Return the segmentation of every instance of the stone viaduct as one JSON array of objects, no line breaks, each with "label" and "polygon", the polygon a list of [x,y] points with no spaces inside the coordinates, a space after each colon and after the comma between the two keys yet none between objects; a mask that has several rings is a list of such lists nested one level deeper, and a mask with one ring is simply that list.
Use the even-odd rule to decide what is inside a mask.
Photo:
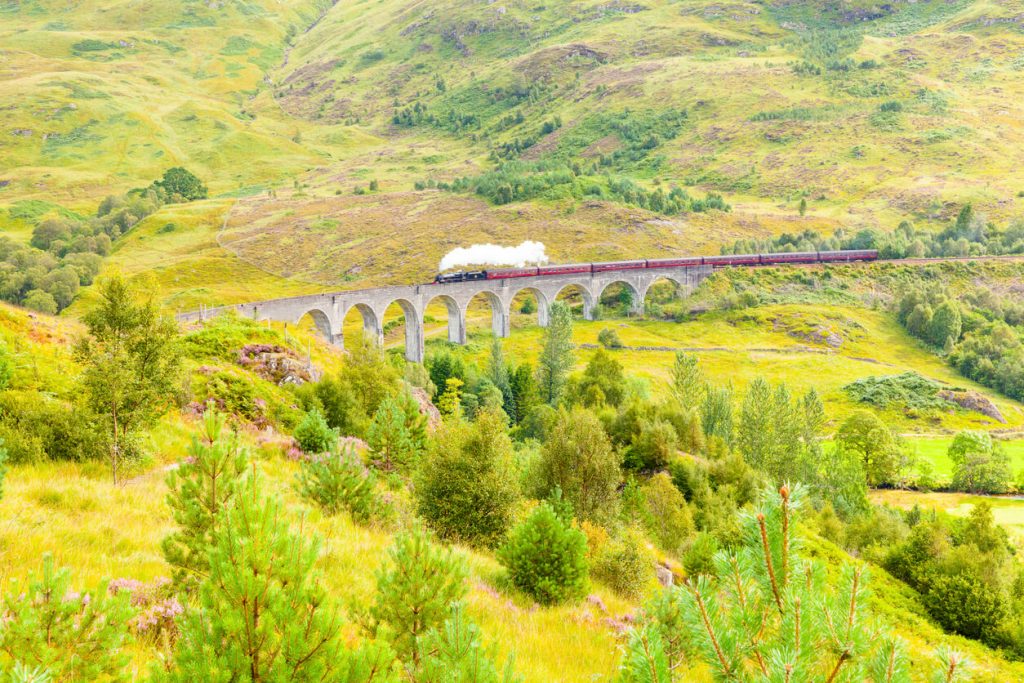
[{"label": "stone viaduct", "polygon": [[254,319],[294,323],[309,314],[323,336],[336,345],[343,346],[342,324],[347,314],[354,308],[361,314],[366,334],[383,344],[383,320],[385,311],[396,302],[404,314],[406,359],[413,362],[422,362],[424,357],[424,314],[428,304],[442,302],[448,310],[448,340],[461,344],[466,344],[466,314],[470,301],[482,293],[490,305],[494,335],[501,337],[509,337],[512,303],[517,294],[527,291],[537,299],[539,326],[547,326],[549,307],[564,289],[576,287],[582,294],[586,319],[591,319],[596,305],[606,288],[620,282],[632,292],[634,311],[642,313],[647,292],[656,281],[665,279],[675,283],[687,294],[712,273],[712,266],[704,266],[651,268],[537,276],[449,283],[385,287],[282,298],[200,310],[177,315],[179,321],[196,321],[231,311]]}]

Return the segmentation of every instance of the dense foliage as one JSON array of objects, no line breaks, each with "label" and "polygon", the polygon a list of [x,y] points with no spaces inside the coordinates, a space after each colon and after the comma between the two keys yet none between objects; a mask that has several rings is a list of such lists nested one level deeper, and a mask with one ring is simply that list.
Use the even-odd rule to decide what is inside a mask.
[{"label": "dense foliage", "polygon": [[855,249],[878,249],[880,258],[891,259],[933,257],[959,257],[1024,253],[1024,222],[1014,221],[1002,228],[993,224],[967,204],[963,206],[955,221],[937,233],[917,230],[911,223],[904,221],[894,231],[886,232],[875,229],[863,229],[850,234],[840,228],[830,238],[810,230],[797,234],[786,233],[764,240],[739,240],[723,248],[721,253],[766,253],[820,251]]},{"label": "dense foliage", "polygon": [[897,317],[910,333],[942,351],[953,365],[965,376],[1019,400],[1024,398],[1024,306],[1014,296],[1003,294],[981,287],[957,297],[942,286],[909,287],[897,301]]},{"label": "dense foliage", "polygon": [[521,495],[516,480],[512,444],[506,429],[506,417],[498,408],[480,411],[475,423],[467,424],[457,421],[448,424],[440,431],[417,472],[415,492],[418,512],[442,538],[488,547],[498,545],[512,524],[514,507]]},{"label": "dense foliage", "polygon": [[0,299],[45,313],[56,313],[70,305],[81,287],[90,285],[99,272],[103,257],[110,253],[113,243],[141,220],[152,214],[167,202],[189,201],[206,197],[205,187],[193,174],[181,167],[168,170],[163,177],[147,188],[132,191],[120,196],[110,195],[100,203],[94,216],[86,218],[68,210],[60,210],[57,216],[47,215],[38,216],[28,246],[5,236],[0,237]]},{"label": "dense foliage", "polygon": [[588,569],[586,561],[586,538],[582,532],[569,526],[564,518],[559,516],[549,503],[543,501],[524,522],[513,530],[507,542],[498,552],[498,558],[507,569],[513,584],[542,604],[554,604],[582,596],[588,584]]}]

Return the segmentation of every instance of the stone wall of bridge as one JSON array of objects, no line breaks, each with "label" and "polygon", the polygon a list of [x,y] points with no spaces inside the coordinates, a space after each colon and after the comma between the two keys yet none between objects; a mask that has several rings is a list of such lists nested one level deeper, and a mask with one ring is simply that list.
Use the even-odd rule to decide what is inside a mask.
[{"label": "stone wall of bridge", "polygon": [[583,295],[585,317],[590,320],[603,292],[611,285],[621,283],[630,289],[636,312],[642,313],[647,292],[655,282],[665,279],[676,283],[684,293],[689,293],[712,272],[710,266],[644,269],[450,283],[386,287],[283,298],[200,310],[178,315],[180,321],[194,321],[232,311],[252,319],[296,323],[308,313],[324,337],[340,347],[344,344],[342,326],[347,315],[354,307],[360,314],[367,334],[383,344],[383,313],[396,302],[405,315],[406,359],[421,363],[424,355],[424,316],[427,306],[436,302],[444,304],[448,313],[448,337],[451,342],[466,344],[466,313],[471,300],[483,293],[492,310],[492,329],[497,337],[509,336],[513,299],[522,292],[529,292],[537,299],[539,325],[547,326],[550,306],[564,289],[576,287]]}]

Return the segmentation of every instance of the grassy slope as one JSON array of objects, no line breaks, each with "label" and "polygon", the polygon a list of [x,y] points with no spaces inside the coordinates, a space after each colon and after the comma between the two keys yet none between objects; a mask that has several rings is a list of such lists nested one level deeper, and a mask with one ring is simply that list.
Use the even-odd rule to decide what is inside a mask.
[{"label": "grassy slope", "polygon": [[[681,251],[709,252],[737,237],[800,229],[890,225],[907,216],[926,223],[950,217],[957,203],[971,199],[997,220],[1018,214],[1023,176],[1013,160],[1020,141],[1022,36],[1015,30],[1019,1],[893,3],[884,18],[863,21],[871,3],[676,3],[652,0],[624,6],[585,0],[545,8],[432,0],[414,5],[397,0],[335,5],[308,34],[321,5],[313,0],[286,7],[263,0],[222,6],[178,0],[146,13],[130,2],[64,4],[41,0],[4,6],[0,31],[4,57],[0,79],[13,104],[0,111],[0,230],[23,240],[34,219],[60,204],[86,215],[102,195],[147,183],[172,164],[185,164],[207,180],[213,194],[241,196],[221,242],[245,262],[233,263],[219,251],[185,240],[172,245],[181,271],[195,258],[195,284],[182,272],[165,273],[172,282],[185,282],[182,304],[219,303],[248,294],[246,280],[264,296],[292,293],[295,287],[258,274],[249,266],[331,287],[425,278],[451,246],[482,240],[543,239],[556,260]],[[724,192],[734,213],[666,218],[606,201],[537,201],[496,208],[470,196],[412,188],[414,180],[454,178],[487,169],[489,147],[534,134],[542,121],[559,116],[565,125],[523,154],[529,160],[572,148],[584,160],[620,145],[594,118],[625,109],[661,112],[671,106],[688,110],[689,119],[676,139],[664,140],[649,160],[621,169],[646,187],[691,184],[693,193]],[[851,58],[876,61],[877,68],[802,77],[790,67],[805,51],[800,37],[827,22],[857,26],[868,34]],[[428,124],[400,130],[390,124],[392,112],[416,102],[441,115],[450,108],[479,114],[481,127],[456,134]],[[112,267],[132,267],[153,252],[140,241],[124,245]],[[494,92],[518,83],[542,85],[539,93],[519,103]],[[225,216],[214,202],[199,226],[211,236]],[[352,191],[378,179],[380,193],[358,198]],[[902,113],[879,118],[878,106],[899,101]],[[521,111],[524,123],[502,128],[500,118]],[[811,204],[806,218],[795,213],[801,195]],[[82,46],[87,39],[107,46],[95,51]]]},{"label": "grassy slope", "polygon": [[[39,566],[41,553],[51,552],[59,563],[73,568],[76,585],[92,586],[104,578],[128,577],[146,581],[169,573],[159,550],[159,542],[172,526],[165,500],[164,467],[184,456],[187,435],[197,427],[190,419],[174,415],[165,418],[150,435],[155,460],[123,487],[113,487],[102,463],[60,463],[10,467],[0,510],[0,589]],[[620,600],[598,584],[592,589],[607,606],[607,614],[590,602],[539,610],[508,587],[493,556],[462,549],[471,567],[469,607],[488,639],[503,656],[515,652],[516,668],[530,681],[580,682],[609,679],[613,676],[621,643],[613,619],[634,611],[638,605]],[[324,538],[319,569],[332,594],[348,609],[356,609],[370,602],[374,585],[373,573],[391,539],[388,532],[355,526],[344,515],[327,519],[301,504],[291,485],[297,465],[282,458],[275,439],[244,431],[272,487],[303,519],[303,526]],[[65,345],[81,333],[76,324],[0,306],[0,334],[22,354],[14,384],[68,392],[75,368]],[[873,574],[874,606],[909,640],[914,652],[927,653],[944,643],[966,652],[977,665],[980,681],[1004,681],[1024,676],[1022,666],[1006,663],[985,648],[961,638],[944,636],[922,616],[923,611],[906,588],[877,570]],[[293,328],[289,343],[294,349],[310,344],[315,362],[329,368],[338,364],[337,354]],[[149,644],[135,643],[129,651],[137,680],[144,675],[155,653]],[[833,564],[846,556],[825,542],[811,541],[811,554]],[[686,671],[687,680],[708,681],[705,670]],[[528,330],[516,334],[511,345],[530,334]],[[929,655],[920,654],[914,660],[925,666]]]},{"label": "grassy slope", "polygon": [[[935,468],[934,473],[939,481],[949,481],[953,471],[953,465],[947,453],[953,438],[941,437],[912,438],[911,443],[918,456],[931,462]],[[1012,470],[1015,474],[1024,470],[1024,441],[1016,440],[997,442],[1009,458]]]}]

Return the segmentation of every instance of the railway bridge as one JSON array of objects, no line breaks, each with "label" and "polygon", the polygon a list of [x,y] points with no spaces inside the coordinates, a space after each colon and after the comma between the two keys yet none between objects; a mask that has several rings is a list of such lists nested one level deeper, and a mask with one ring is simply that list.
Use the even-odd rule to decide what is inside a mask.
[{"label": "railway bridge", "polygon": [[404,313],[405,329],[405,355],[408,361],[422,362],[424,357],[424,314],[428,304],[442,302],[448,310],[448,337],[451,342],[466,344],[466,313],[471,300],[483,293],[492,311],[492,328],[496,336],[507,337],[510,333],[511,309],[515,296],[524,291],[532,294],[537,300],[539,325],[547,326],[550,306],[564,289],[575,287],[582,292],[585,318],[591,319],[602,294],[610,285],[620,283],[630,290],[635,312],[642,312],[649,287],[663,278],[673,282],[687,294],[712,273],[712,265],[631,269],[442,283],[385,287],[283,298],[200,310],[178,315],[178,320],[184,322],[201,320],[231,311],[254,319],[296,323],[308,313],[323,336],[339,347],[344,345],[342,327],[346,315],[354,308],[360,313],[366,333],[382,345],[384,312],[396,302]]}]

